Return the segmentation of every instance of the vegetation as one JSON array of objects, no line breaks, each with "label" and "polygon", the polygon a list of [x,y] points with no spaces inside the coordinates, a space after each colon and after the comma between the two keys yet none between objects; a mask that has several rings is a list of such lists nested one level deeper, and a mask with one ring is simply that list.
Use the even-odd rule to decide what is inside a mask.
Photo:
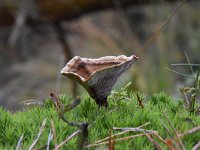
[{"label": "vegetation", "polygon": [[[138,93],[127,93],[127,86],[115,92],[113,92],[109,98],[109,103],[110,105],[107,109],[103,107],[99,108],[91,98],[87,95],[83,96],[80,105],[70,111],[65,113],[65,117],[69,120],[75,122],[89,122],[88,135],[88,142],[93,143],[108,136],[108,138],[110,133],[115,134],[127,129],[124,128],[131,127],[129,128],[137,127],[144,125],[141,129],[157,131],[157,134],[139,133],[139,130],[128,132],[117,137],[117,135],[113,138],[117,139],[121,138],[121,141],[117,141],[112,145],[117,149],[153,149],[159,146],[165,149],[172,147],[176,148],[178,147],[187,149],[191,149],[200,141],[200,130],[199,132],[200,119],[198,115],[194,113],[190,113],[183,105],[183,100],[176,100],[172,98],[165,93],[154,94],[151,98],[147,98],[144,94]],[[57,111],[51,99],[47,99],[43,106],[35,106],[21,112],[14,113],[6,111],[0,107],[0,149],[15,149],[21,136],[24,135],[21,143],[22,149],[27,149],[32,145],[36,138],[41,127],[40,127],[44,119],[46,119],[46,124],[42,133],[35,147],[37,149],[41,148],[46,149],[46,145],[49,135],[57,135],[50,141],[50,149],[55,148],[56,140],[58,145],[62,142],[78,129],[75,127],[69,125],[59,118]],[[77,145],[77,136],[74,136],[67,144],[62,145],[61,149],[76,149]],[[66,95],[61,95],[60,98],[65,105],[69,103],[72,98]],[[140,134],[144,134],[143,136],[126,139],[126,137]],[[96,147],[104,148],[108,145],[101,144]],[[56,129],[54,134],[51,133],[52,128]],[[119,127],[121,131],[115,130],[115,127]],[[192,133],[187,133],[188,129],[192,131]],[[91,148],[96,148],[93,144]],[[176,144],[172,143],[174,139]],[[162,136],[163,142],[160,141]],[[52,126],[52,121],[55,125]]]},{"label": "vegetation", "polygon": [[187,54],[187,52],[185,52],[186,58],[188,62],[187,64],[182,63],[178,64],[173,64],[171,65],[178,66],[187,66],[189,67],[191,71],[191,75],[186,74],[179,72],[178,72],[175,70],[174,70],[167,68],[168,70],[185,77],[193,79],[192,84],[193,82],[193,86],[191,87],[186,87],[180,88],[180,92],[181,92],[184,98],[185,103],[185,107],[187,108],[190,113],[199,113],[200,111],[200,107],[197,106],[197,108],[195,105],[198,100],[198,96],[200,93],[200,68],[197,69],[197,73],[196,74],[193,68],[195,66],[199,67],[200,65],[200,64],[191,64],[189,58]]}]

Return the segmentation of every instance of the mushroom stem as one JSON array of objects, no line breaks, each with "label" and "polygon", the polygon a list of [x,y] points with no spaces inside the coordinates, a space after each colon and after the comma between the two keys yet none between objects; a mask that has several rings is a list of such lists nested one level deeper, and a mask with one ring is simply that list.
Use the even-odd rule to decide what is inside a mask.
[{"label": "mushroom stem", "polygon": [[99,107],[104,106],[106,109],[108,106],[108,104],[107,97],[103,99],[95,99],[95,101],[98,106]]}]

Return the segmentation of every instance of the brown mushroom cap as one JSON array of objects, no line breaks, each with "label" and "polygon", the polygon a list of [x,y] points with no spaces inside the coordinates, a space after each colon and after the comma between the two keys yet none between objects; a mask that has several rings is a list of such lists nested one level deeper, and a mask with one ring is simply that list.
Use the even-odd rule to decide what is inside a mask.
[{"label": "brown mushroom cap", "polygon": [[113,86],[116,82],[119,76],[125,71],[130,68],[134,61],[138,59],[139,58],[134,55],[128,57],[124,55],[119,55],[121,56],[107,56],[99,58],[94,59],[90,58],[82,58],[78,56],[76,56],[66,64],[66,65],[61,71],[62,74],[74,80],[79,82],[88,92],[92,98],[94,98],[97,103],[106,100],[111,91]]}]

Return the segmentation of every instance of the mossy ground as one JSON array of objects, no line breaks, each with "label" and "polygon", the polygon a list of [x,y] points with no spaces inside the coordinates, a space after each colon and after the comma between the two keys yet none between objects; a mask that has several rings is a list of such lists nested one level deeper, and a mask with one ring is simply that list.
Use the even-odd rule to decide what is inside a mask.
[{"label": "mossy ground", "polygon": [[[191,114],[184,108],[181,100],[175,100],[166,94],[164,93],[160,93],[156,94],[149,99],[145,99],[145,95],[140,94],[141,99],[143,99],[144,109],[139,106],[135,93],[129,94],[123,90],[121,93],[119,92],[112,94],[109,98],[109,106],[107,109],[103,108],[98,108],[93,100],[87,95],[82,97],[82,101],[80,105],[74,109],[66,113],[65,115],[68,120],[76,122],[87,122],[92,125],[89,129],[89,142],[92,143],[109,135],[109,130],[113,127],[137,127],[145,123],[149,122],[151,123],[144,128],[151,130],[156,130],[163,139],[170,138],[162,124],[161,119],[167,125],[170,130],[172,135],[174,135],[163,114],[165,111],[176,129],[178,133],[182,133],[192,128],[196,125],[200,125],[200,116],[193,114]],[[0,107],[0,149],[15,149],[21,135],[24,136],[22,143],[22,149],[28,149],[35,139],[39,131],[42,122],[46,117],[46,125],[42,134],[36,146],[36,150],[47,143],[48,135],[51,129],[50,122],[52,119],[55,123],[55,127],[58,143],[60,143],[66,139],[72,133],[78,128],[70,126],[58,118],[58,115],[54,106],[50,99],[47,99],[44,106],[30,108],[22,112],[12,113],[4,110]],[[117,149],[154,149],[153,144],[148,140],[146,136],[136,138],[122,141],[115,143],[115,148]],[[183,137],[182,140],[186,149],[191,149],[200,139],[200,131]],[[76,149],[76,138],[72,138],[62,149]],[[73,99],[65,95],[61,95],[61,99],[66,105]],[[122,136],[137,134],[137,132],[131,132]],[[158,142],[165,150],[167,147],[159,141]],[[54,146],[53,139],[50,144],[51,150]],[[193,123],[187,121],[188,117]]]}]

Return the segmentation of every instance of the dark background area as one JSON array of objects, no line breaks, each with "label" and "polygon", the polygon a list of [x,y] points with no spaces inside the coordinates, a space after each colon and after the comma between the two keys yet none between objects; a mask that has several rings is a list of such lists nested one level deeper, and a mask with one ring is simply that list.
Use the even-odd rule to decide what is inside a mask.
[{"label": "dark background area", "polygon": [[[160,24],[168,17],[170,13],[180,2],[174,1],[131,1],[127,0],[111,1],[104,1],[100,4],[99,1],[85,1],[85,3],[60,0],[37,1],[23,0],[17,2],[13,0],[5,1],[0,1],[0,105],[11,110],[17,110],[21,108],[20,102],[32,99],[44,101],[52,90],[62,93],[79,95],[87,92],[79,86],[75,89],[74,83],[65,77],[61,76],[60,71],[69,59],[76,55],[83,57],[95,58],[107,55],[119,55],[123,54],[128,56],[137,52],[157,29]],[[144,51],[137,62],[120,78],[114,89],[121,87],[129,81],[133,82],[129,90],[143,92],[150,95],[156,92],[165,91],[174,96],[180,97],[179,88],[193,85],[192,80],[173,73],[165,69],[165,66],[187,74],[191,74],[189,67],[173,67],[169,64],[176,63],[187,63],[185,52],[187,52],[191,63],[200,64],[200,2],[198,1],[185,2],[181,8],[165,26],[161,31],[158,36]]]}]

